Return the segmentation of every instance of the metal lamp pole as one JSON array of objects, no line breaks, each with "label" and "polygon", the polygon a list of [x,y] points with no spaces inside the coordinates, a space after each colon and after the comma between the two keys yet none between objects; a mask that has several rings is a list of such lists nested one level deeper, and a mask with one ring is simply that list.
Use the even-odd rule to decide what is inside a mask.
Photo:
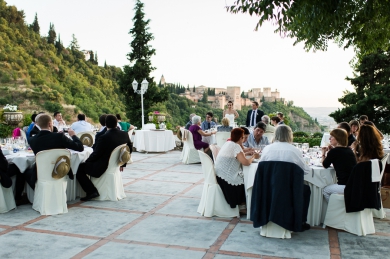
[{"label": "metal lamp pole", "polygon": [[139,90],[137,90],[138,86],[138,82],[134,79],[134,81],[132,83],[133,89],[135,93],[140,94],[141,94],[141,98],[142,116],[142,128],[144,128],[144,111],[143,98],[143,94],[146,93],[148,86],[149,83],[148,83],[145,78],[141,83],[141,89]]}]

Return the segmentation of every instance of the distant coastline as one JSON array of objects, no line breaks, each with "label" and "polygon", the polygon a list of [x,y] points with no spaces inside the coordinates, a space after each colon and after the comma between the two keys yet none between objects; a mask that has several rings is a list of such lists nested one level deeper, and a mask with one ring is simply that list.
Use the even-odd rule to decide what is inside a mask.
[{"label": "distant coastline", "polygon": [[317,120],[320,124],[328,127],[328,129],[332,129],[336,127],[337,124],[332,117],[329,116],[329,114],[342,107],[301,107],[313,118],[317,118]]}]

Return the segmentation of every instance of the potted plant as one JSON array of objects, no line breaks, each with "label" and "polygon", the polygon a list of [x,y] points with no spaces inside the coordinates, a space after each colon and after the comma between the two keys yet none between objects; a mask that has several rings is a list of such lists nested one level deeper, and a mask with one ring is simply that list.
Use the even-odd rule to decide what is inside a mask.
[{"label": "potted plant", "polygon": [[17,110],[17,106],[15,105],[11,105],[7,104],[3,109],[3,117],[5,122],[10,125],[16,125],[18,124],[23,120],[23,116],[22,112]]},{"label": "potted plant", "polygon": [[149,112],[148,115],[149,121],[152,122],[157,121],[159,123],[164,122],[166,119],[166,115],[163,113],[158,112],[160,111],[155,111],[153,112]]}]

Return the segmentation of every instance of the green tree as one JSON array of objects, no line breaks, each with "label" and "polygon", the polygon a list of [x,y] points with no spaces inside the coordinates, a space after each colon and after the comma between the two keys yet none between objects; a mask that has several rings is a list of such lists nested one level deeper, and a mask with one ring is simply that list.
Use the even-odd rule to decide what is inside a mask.
[{"label": "green tree", "polygon": [[132,124],[141,125],[141,104],[140,95],[134,92],[132,85],[133,79],[140,83],[145,79],[150,83],[146,93],[144,95],[144,104],[145,114],[147,114],[150,108],[158,103],[166,101],[169,94],[167,88],[158,88],[154,80],[150,75],[153,70],[155,70],[151,63],[151,57],[157,52],[148,43],[154,39],[154,36],[148,31],[150,20],[146,20],[143,10],[144,4],[139,0],[137,0],[134,8],[135,14],[133,18],[134,25],[129,33],[133,39],[130,44],[131,52],[127,54],[130,65],[125,65],[123,69],[124,71],[119,80],[120,88],[124,95],[127,107],[128,115],[132,122]]},{"label": "green tree", "polygon": [[57,38],[54,26],[54,24],[50,23],[50,25],[47,38],[47,42],[50,44],[55,44],[56,38]]},{"label": "green tree", "polygon": [[55,44],[56,50],[57,48],[58,53],[61,53],[64,48],[64,46],[63,46],[60,38],[60,34],[59,33],[58,39]]},{"label": "green tree", "polygon": [[94,60],[95,60],[95,64],[98,64],[98,58],[97,51],[95,51],[95,55]]},{"label": "green tree", "polygon": [[72,40],[70,44],[70,46],[69,46],[72,51],[79,50],[80,47],[78,43],[77,39],[73,33],[72,36]]},{"label": "green tree", "polygon": [[275,32],[296,39],[295,43],[304,42],[306,50],[326,50],[328,45],[328,40],[334,40],[341,46],[346,47],[353,46],[355,50],[360,56],[374,52],[378,49],[389,49],[390,43],[390,2],[381,0],[346,0],[342,1],[338,0],[331,1],[313,0],[303,0],[299,1],[291,0],[235,0],[233,5],[227,7],[228,11],[234,13],[247,13],[258,16],[259,20],[256,26],[256,30],[266,21],[271,21],[278,26]]},{"label": "green tree", "polygon": [[344,96],[338,99],[340,103],[342,103],[344,107],[328,115],[334,118],[336,122],[348,122],[353,119],[357,119],[361,115],[367,115],[381,131],[388,132],[390,131],[390,55],[390,51],[379,51],[376,53],[364,56],[360,63],[355,70],[355,78],[347,78],[354,87],[355,91],[356,92],[344,91]]},{"label": "green tree", "polygon": [[201,102],[202,102],[207,104],[208,102],[208,93],[205,91],[203,94],[203,98],[202,96]]},{"label": "green tree", "polygon": [[36,12],[35,17],[33,23],[31,25],[32,30],[37,33],[39,34],[40,32],[40,27],[38,21],[37,13]]},{"label": "green tree", "polygon": [[89,61],[94,63],[95,59],[94,58],[94,52],[91,50],[89,53]]}]

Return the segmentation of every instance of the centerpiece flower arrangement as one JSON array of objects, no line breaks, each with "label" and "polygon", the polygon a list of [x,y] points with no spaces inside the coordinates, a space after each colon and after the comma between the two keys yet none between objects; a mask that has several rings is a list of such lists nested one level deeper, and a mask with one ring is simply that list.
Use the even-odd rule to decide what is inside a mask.
[{"label": "centerpiece flower arrangement", "polygon": [[7,124],[12,125],[16,125],[23,120],[23,115],[21,111],[17,110],[17,106],[15,105],[11,105],[7,104],[7,105],[3,107],[3,114],[4,120]]},{"label": "centerpiece flower arrangement", "polygon": [[161,113],[158,111],[152,111],[154,112],[149,112],[148,115],[149,121],[155,123],[160,123],[166,120],[166,115],[165,113]]},{"label": "centerpiece flower arrangement", "polygon": [[17,112],[18,110],[17,111],[17,106],[15,105],[11,105],[7,104],[7,105],[3,107],[3,111],[6,112]]}]

